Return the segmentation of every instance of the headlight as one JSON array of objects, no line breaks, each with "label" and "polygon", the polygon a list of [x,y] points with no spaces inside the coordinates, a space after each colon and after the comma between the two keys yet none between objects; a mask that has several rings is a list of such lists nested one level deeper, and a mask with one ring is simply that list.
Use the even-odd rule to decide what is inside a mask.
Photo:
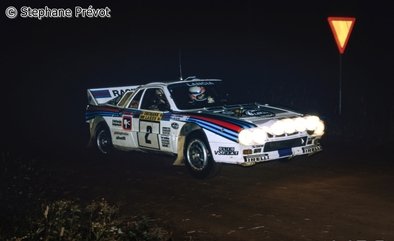
[{"label": "headlight", "polygon": [[240,144],[248,146],[251,145],[264,145],[267,140],[267,135],[266,131],[260,128],[253,128],[249,129],[245,129],[240,132],[238,138]]},{"label": "headlight", "polygon": [[239,133],[238,140],[239,138],[239,143],[243,144],[244,145],[252,145],[253,143],[252,131],[249,129],[245,129],[243,130]]}]

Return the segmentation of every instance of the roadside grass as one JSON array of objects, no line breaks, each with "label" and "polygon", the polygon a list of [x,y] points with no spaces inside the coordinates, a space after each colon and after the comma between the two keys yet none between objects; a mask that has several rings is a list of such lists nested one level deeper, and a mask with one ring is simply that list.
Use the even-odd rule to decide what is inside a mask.
[{"label": "roadside grass", "polygon": [[[0,174],[2,179],[0,186],[0,240],[11,241],[34,240],[51,240],[74,241],[78,240],[89,241],[105,241],[109,240],[134,241],[167,241],[172,240],[172,233],[162,226],[159,221],[146,216],[123,216],[118,206],[110,203],[103,198],[91,201],[85,205],[78,200],[60,199],[53,198],[55,190],[56,180],[42,165],[37,159],[20,157],[8,152],[1,152]],[[48,182],[53,184],[48,186]]]}]

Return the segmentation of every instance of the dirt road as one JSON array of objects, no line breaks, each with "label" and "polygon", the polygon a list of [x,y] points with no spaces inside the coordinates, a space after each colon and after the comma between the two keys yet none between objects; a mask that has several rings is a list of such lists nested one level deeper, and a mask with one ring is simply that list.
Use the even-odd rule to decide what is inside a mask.
[{"label": "dirt road", "polygon": [[115,153],[109,160],[86,152],[74,155],[66,155],[52,162],[48,159],[48,166],[60,188],[59,198],[78,198],[85,200],[104,198],[119,205],[123,215],[147,215],[161,221],[173,231],[174,240],[311,240],[315,241],[382,240],[394,240],[394,165],[388,154],[390,149],[379,150],[380,155],[375,156],[370,152],[378,149],[348,148],[328,144],[323,152],[311,157],[301,157],[289,160],[269,162],[247,168],[228,165],[224,166],[217,177],[205,180],[191,178],[184,167],[175,167],[171,165],[171,157],[140,153]]}]

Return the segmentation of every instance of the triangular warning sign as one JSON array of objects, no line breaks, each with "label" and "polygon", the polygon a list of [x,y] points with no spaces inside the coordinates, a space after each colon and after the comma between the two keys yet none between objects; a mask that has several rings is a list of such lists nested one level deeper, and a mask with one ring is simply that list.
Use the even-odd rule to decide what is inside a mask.
[{"label": "triangular warning sign", "polygon": [[355,18],[353,17],[328,17],[328,21],[338,47],[340,54],[343,54],[345,50],[347,44],[352,30],[355,22]]}]

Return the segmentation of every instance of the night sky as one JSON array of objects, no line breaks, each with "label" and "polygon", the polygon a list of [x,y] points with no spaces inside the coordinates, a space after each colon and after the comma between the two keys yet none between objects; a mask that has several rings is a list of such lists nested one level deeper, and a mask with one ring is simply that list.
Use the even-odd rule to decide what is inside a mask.
[{"label": "night sky", "polygon": [[[181,49],[183,77],[194,76],[201,78],[219,78],[224,80],[235,97],[285,107],[302,112],[319,114],[326,121],[328,137],[361,141],[370,138],[383,142],[394,139],[394,112],[393,89],[389,87],[393,79],[394,29],[393,9],[386,2],[372,1],[241,1],[130,1],[124,3],[109,1],[83,1],[83,3],[70,1],[2,1],[1,36],[2,56],[1,61],[2,77],[1,100],[5,108],[2,115],[2,127],[6,133],[2,138],[2,148],[16,148],[26,145],[41,149],[78,147],[86,144],[87,127],[84,122],[87,88],[141,84],[153,81],[179,80],[179,53]],[[3,12],[8,6],[40,8],[46,7],[61,8],[88,7],[89,3],[95,8],[111,8],[111,18],[95,19],[70,18],[48,19],[8,19]],[[345,53],[342,57],[343,65],[343,115],[338,117],[339,53],[327,21],[328,16],[356,16],[356,22]]]}]

